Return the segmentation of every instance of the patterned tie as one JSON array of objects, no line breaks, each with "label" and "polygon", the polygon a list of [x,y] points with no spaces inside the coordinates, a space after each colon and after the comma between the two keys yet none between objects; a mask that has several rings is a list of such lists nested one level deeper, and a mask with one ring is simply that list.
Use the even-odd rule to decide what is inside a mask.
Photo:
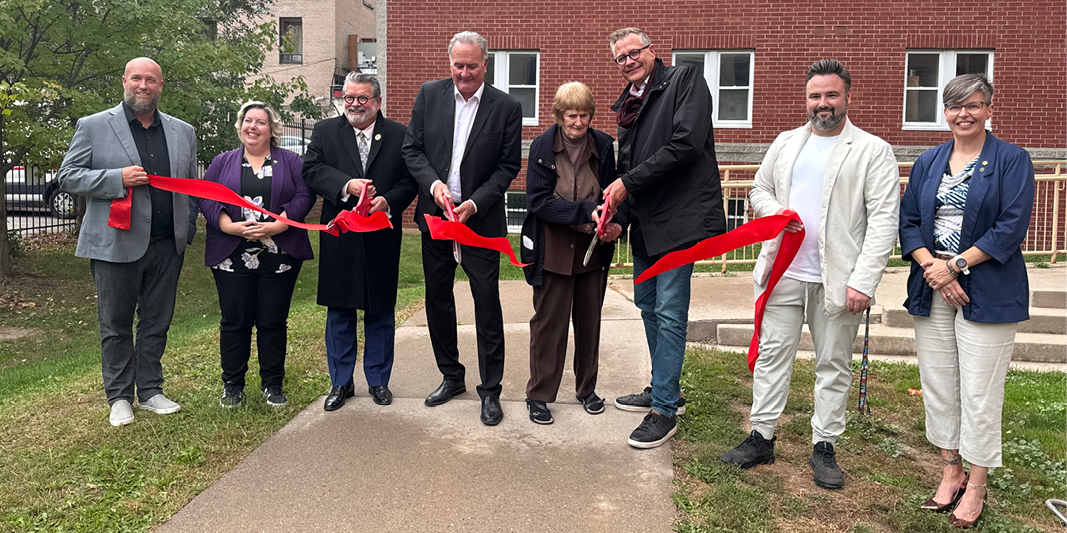
[{"label": "patterned tie", "polygon": [[369,154],[369,143],[364,132],[360,131],[357,135],[357,143],[363,171],[366,174],[367,161]]}]

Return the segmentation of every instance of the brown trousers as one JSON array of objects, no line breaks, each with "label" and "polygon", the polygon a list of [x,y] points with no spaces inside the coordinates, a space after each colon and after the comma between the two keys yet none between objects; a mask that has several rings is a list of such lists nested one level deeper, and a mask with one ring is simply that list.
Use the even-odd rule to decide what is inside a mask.
[{"label": "brown trousers", "polygon": [[593,392],[597,382],[601,315],[606,287],[607,273],[599,269],[581,274],[561,275],[544,270],[542,284],[533,288],[534,315],[530,322],[530,378],[525,392],[528,399],[551,403],[555,401],[563,374],[568,342],[568,321],[573,320],[575,342],[574,367],[576,394],[582,398]]}]

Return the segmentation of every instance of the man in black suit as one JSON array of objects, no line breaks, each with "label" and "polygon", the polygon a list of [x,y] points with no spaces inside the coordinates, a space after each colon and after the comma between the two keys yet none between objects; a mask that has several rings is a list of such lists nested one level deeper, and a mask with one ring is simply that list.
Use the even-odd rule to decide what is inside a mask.
[{"label": "man in black suit", "polygon": [[420,185],[416,219],[422,232],[422,251],[426,290],[426,312],[432,346],[444,382],[426,398],[426,405],[437,406],[466,391],[464,366],[459,362],[453,283],[457,264],[461,264],[469,279],[475,306],[477,338],[481,384],[477,388],[481,401],[481,421],[487,425],[496,425],[504,418],[499,402],[504,361],[504,333],[498,286],[500,253],[480,248],[458,247],[447,241],[432,240],[423,215],[442,216],[447,204],[454,204],[456,221],[467,224],[474,232],[487,237],[506,236],[507,230],[503,197],[521,167],[521,104],[506,94],[484,83],[488,57],[487,39],[474,32],[461,32],[454,35],[448,46],[452,78],[423,83],[416,98],[403,149],[408,168]]},{"label": "man in black suit", "polygon": [[303,176],[309,187],[323,198],[322,223],[330,222],[340,211],[355,208],[364,189],[373,199],[369,212],[384,211],[392,218],[394,228],[365,233],[343,233],[336,237],[320,231],[318,304],[328,308],[325,340],[332,387],[323,407],[327,411],[338,410],[354,393],[353,377],[357,347],[357,310],[364,310],[365,337],[364,370],[370,394],[377,405],[389,405],[393,398],[388,386],[394,357],[395,313],[402,232],[399,217],[415,197],[417,185],[404,164],[401,150],[406,129],[402,124],[385,119],[379,110],[381,105],[380,84],[374,75],[353,72],[347,76],[344,87],[345,115],[317,123],[304,157]]}]

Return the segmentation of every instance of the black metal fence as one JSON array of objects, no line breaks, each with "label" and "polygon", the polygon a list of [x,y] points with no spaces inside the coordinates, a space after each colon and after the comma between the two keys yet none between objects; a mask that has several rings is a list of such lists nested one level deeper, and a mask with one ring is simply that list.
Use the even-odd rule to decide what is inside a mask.
[{"label": "black metal fence", "polygon": [[5,180],[5,191],[7,230],[11,232],[17,232],[25,236],[41,233],[60,233],[74,228],[77,211],[77,198],[70,194],[59,190],[56,171],[46,171],[36,167],[27,168],[18,166],[7,173]]},{"label": "black metal fence", "polygon": [[[74,230],[79,200],[74,196],[59,190],[56,170],[44,171],[37,168],[27,168],[19,166],[8,172],[5,181],[5,189],[7,228],[8,232],[16,232],[24,236],[42,233],[56,233]],[[283,133],[279,143],[281,147],[303,156],[309,143],[314,124],[314,121],[302,120],[298,122],[283,124]],[[200,178],[204,174],[207,165],[201,163],[198,167]]]}]

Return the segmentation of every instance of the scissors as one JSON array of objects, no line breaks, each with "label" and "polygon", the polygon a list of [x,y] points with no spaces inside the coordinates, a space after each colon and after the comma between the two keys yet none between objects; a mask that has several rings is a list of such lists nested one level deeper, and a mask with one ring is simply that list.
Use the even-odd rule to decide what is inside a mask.
[{"label": "scissors", "polygon": [[594,237],[591,241],[583,259],[583,266],[587,266],[587,265],[598,242],[600,242],[600,237],[604,235],[607,221],[610,217],[609,215],[610,205],[610,195],[605,199]]},{"label": "scissors", "polygon": [[[446,204],[446,215],[449,220],[454,222],[456,221],[456,217],[453,204],[450,198]],[[453,241],[453,255],[457,264],[461,264],[462,260],[462,255],[460,246],[457,242]]]},{"label": "scissors", "polygon": [[372,203],[373,198],[367,195],[367,188],[365,185],[362,189],[356,206],[351,210],[359,216],[367,216]]}]

